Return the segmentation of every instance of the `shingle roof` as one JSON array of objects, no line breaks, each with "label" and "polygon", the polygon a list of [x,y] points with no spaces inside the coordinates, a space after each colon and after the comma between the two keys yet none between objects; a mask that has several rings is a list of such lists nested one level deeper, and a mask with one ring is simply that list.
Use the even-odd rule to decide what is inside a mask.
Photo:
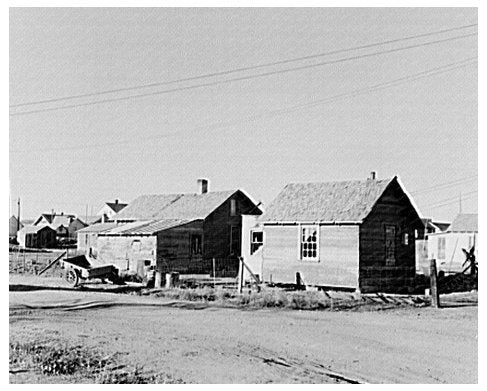
[{"label": "shingle roof", "polygon": [[161,231],[179,226],[185,224],[191,221],[186,220],[176,219],[170,219],[168,220],[163,220],[152,222],[148,224],[129,228],[119,232],[120,234],[127,235],[151,235]]},{"label": "shingle roof", "polygon": [[73,214],[64,214],[62,215],[58,214],[54,214],[54,219],[53,216],[51,213],[45,213],[41,215],[41,219],[43,216],[51,225],[56,217],[63,217],[74,218],[77,217]]},{"label": "shingle roof", "polygon": [[79,230],[76,232],[87,233],[96,233],[106,231],[117,226],[117,223],[97,223],[95,224],[94,224]]},{"label": "shingle roof", "polygon": [[233,194],[237,190],[229,191],[210,192],[203,194],[180,194],[158,195],[144,195],[137,198],[121,211],[112,217],[112,220],[166,220],[170,219],[185,220],[189,220],[204,219]]},{"label": "shingle roof", "polygon": [[53,230],[49,225],[33,226],[35,225],[26,225],[28,226],[24,226],[19,232],[24,233],[36,233],[41,230],[47,228]]},{"label": "shingle roof", "polygon": [[56,229],[62,225],[67,228],[70,224],[72,220],[74,217],[73,216],[65,215],[56,215],[52,220],[50,224],[52,228]]},{"label": "shingle roof", "polygon": [[478,214],[458,214],[447,231],[454,232],[478,232]]},{"label": "shingle roof", "polygon": [[316,222],[320,221],[335,222],[361,222],[370,212],[374,205],[390,183],[397,177],[391,179],[377,180],[359,180],[321,183],[295,183],[289,184],[282,190],[260,218],[261,221],[299,221]]}]

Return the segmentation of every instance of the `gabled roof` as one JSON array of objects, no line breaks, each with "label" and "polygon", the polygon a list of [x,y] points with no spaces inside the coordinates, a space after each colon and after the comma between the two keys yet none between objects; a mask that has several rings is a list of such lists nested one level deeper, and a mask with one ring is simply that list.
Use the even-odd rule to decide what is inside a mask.
[{"label": "gabled roof", "polygon": [[94,224],[84,228],[77,231],[79,233],[96,233],[106,231],[113,228],[117,226],[117,223],[98,223]]},{"label": "gabled roof", "polygon": [[106,205],[109,207],[116,213],[120,212],[121,210],[125,208],[128,204],[124,203],[110,202],[106,202]]},{"label": "gabled roof", "polygon": [[297,222],[301,221],[310,222],[341,222],[360,223],[365,219],[388,186],[394,181],[402,188],[416,212],[420,215],[411,198],[404,189],[398,177],[381,180],[372,179],[318,183],[294,183],[286,185],[259,220],[266,222]]},{"label": "gabled roof", "polygon": [[35,226],[33,225],[26,225],[28,226],[24,226],[19,232],[20,233],[36,233],[44,229],[49,229],[53,231],[55,230],[48,225]]},{"label": "gabled roof", "polygon": [[456,217],[449,228],[448,227],[448,232],[478,232],[478,214],[460,214],[456,216]]},{"label": "gabled roof", "polygon": [[61,214],[63,215],[58,214],[44,213],[38,218],[37,219],[34,224],[38,224],[42,219],[43,218],[51,225],[56,218],[56,217],[69,218],[76,218],[76,215],[72,214]]},{"label": "gabled roof", "polygon": [[124,221],[137,220],[168,220],[172,219],[181,220],[191,220],[204,219],[231,196],[239,190],[229,191],[210,192],[203,194],[187,194],[145,195],[138,197],[120,212],[113,216],[112,220]]},{"label": "gabled roof", "polygon": [[57,229],[62,225],[63,226],[67,228],[68,228],[70,224],[73,219],[73,216],[63,215],[56,215],[52,220],[50,224],[52,228]]}]

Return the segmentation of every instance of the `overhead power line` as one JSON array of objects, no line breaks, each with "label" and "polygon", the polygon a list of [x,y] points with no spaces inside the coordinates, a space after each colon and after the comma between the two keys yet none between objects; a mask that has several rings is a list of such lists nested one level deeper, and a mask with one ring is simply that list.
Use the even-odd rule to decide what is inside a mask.
[{"label": "overhead power line", "polygon": [[453,186],[459,185],[464,183],[469,182],[478,177],[477,175],[473,175],[468,177],[447,182],[424,188],[411,192],[412,195],[416,195],[420,194],[425,193],[439,189],[447,188]]},{"label": "overhead power line", "polygon": [[52,103],[62,101],[103,95],[121,92],[131,91],[140,89],[156,87],[201,79],[227,75],[242,72],[274,66],[314,59],[337,54],[391,44],[445,33],[467,29],[478,26],[478,24],[470,24],[457,27],[404,37],[383,41],[331,51],[288,59],[249,66],[194,76],[168,81],[151,83],[147,84],[113,89],[88,93],[74,95],[28,102],[10,105],[11,108],[39,104]]},{"label": "overhead power line", "polygon": [[[445,206],[454,204],[459,202],[459,198],[456,199],[442,204],[440,204],[433,206],[428,207],[424,207],[424,209],[431,210],[437,209]],[[475,195],[465,196],[464,198],[462,194],[462,201],[465,200],[470,199],[475,197]]]},{"label": "overhead power line", "polygon": [[[333,103],[344,99],[358,96],[378,91],[414,81],[456,70],[466,66],[475,64],[477,57],[472,57],[467,59],[437,67],[424,71],[370,86],[339,94],[307,103],[291,106],[245,117],[230,121],[222,121],[193,128],[192,131],[209,128],[213,130],[219,128],[231,126],[253,121],[264,118],[287,114],[299,110],[329,103]],[[49,150],[50,151],[79,150],[93,148],[127,144],[133,144],[134,138],[129,138],[115,142],[102,143],[69,147],[64,147],[43,149],[43,151]],[[142,140],[150,140],[168,137],[180,134],[174,132],[145,137]],[[32,150],[11,150],[10,153],[23,153],[32,152]]]},{"label": "overhead power line", "polygon": [[386,54],[407,50],[415,48],[424,47],[455,40],[462,39],[478,35],[475,33],[468,34],[417,44],[375,52],[313,64],[280,70],[272,71],[229,79],[210,82],[160,91],[151,92],[121,97],[76,104],[19,112],[10,114],[10,116],[16,116],[67,109],[90,106],[104,103],[115,102],[170,93],[183,91],[212,86],[253,79],[302,70],[329,65],[351,61]]},{"label": "overhead power line", "polygon": [[[423,207],[430,209],[432,209],[432,207],[436,207],[446,205],[453,203],[458,202],[459,198],[459,196],[455,196],[457,197],[452,197],[438,201],[437,202],[423,205]],[[467,192],[466,193],[462,193],[462,199],[466,199],[471,197],[475,194],[478,193],[478,189],[473,191]],[[470,196],[470,197],[467,196],[471,195]]]}]

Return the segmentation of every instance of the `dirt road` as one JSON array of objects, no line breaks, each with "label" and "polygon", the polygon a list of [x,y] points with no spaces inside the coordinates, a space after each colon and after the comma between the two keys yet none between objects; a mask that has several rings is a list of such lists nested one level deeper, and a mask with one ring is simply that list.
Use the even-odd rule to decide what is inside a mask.
[{"label": "dirt road", "polygon": [[337,382],[408,383],[477,383],[477,307],[445,308],[438,311],[430,308],[366,312],[320,312],[269,310],[242,310],[208,307],[204,305],[178,305],[158,299],[103,293],[44,290],[32,292],[10,292],[10,339],[25,340],[50,336],[91,346],[102,346],[108,352],[122,352],[133,365],[138,363],[151,370],[163,372],[187,382],[204,383],[322,383]]}]

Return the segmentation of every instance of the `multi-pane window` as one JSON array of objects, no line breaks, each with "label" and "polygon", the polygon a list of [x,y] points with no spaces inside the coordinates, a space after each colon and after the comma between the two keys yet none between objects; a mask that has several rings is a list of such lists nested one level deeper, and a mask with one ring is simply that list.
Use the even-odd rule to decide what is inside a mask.
[{"label": "multi-pane window", "polygon": [[250,254],[252,254],[256,252],[263,244],[263,232],[261,231],[251,231],[251,241]]},{"label": "multi-pane window", "polygon": [[302,226],[301,229],[300,241],[301,239],[300,248],[300,255],[302,260],[318,260],[319,258],[318,232],[318,227],[312,226],[306,227]]},{"label": "multi-pane window", "polygon": [[395,243],[396,231],[396,227],[391,225],[386,225],[385,230],[385,247],[386,265],[388,266],[392,266],[394,265],[396,260],[395,257]]},{"label": "multi-pane window", "polygon": [[445,258],[446,239],[445,237],[441,237],[439,238],[438,239],[438,259],[444,260]]},{"label": "multi-pane window", "polygon": [[191,236],[191,254],[194,255],[202,254],[202,235],[200,234],[194,234],[192,235]]}]

